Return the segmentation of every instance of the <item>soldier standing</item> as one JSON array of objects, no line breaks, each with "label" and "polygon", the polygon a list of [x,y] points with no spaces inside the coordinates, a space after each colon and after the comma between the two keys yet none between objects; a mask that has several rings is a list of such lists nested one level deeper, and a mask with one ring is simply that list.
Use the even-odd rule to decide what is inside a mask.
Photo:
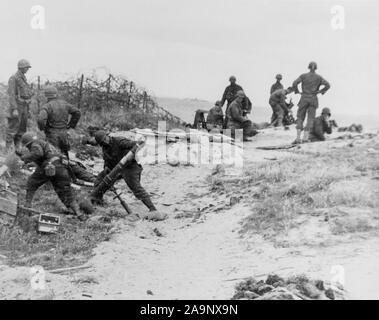
[{"label": "soldier standing", "polygon": [[277,74],[276,76],[276,80],[278,80],[271,86],[270,93],[271,94],[275,91],[279,89],[284,89],[284,87],[281,83],[280,81],[282,80],[282,76],[281,74]]},{"label": "soldier standing", "polygon": [[48,182],[52,184],[56,193],[65,206],[82,221],[86,218],[79,210],[79,207],[75,199],[73,191],[70,185],[71,180],[69,172],[62,156],[54,147],[47,142],[36,138],[32,133],[25,133],[21,139],[21,144],[29,150],[24,155],[20,150],[16,150],[16,154],[20,157],[23,162],[28,163],[34,162],[37,166],[37,168],[27,181],[26,202],[25,207],[31,207],[34,196],[37,190],[43,185]]},{"label": "soldier standing", "polygon": [[[308,67],[310,71],[299,76],[293,83],[293,88],[295,93],[299,93],[298,86],[301,82],[302,86],[301,98],[298,104],[297,119],[297,136],[294,144],[301,143],[301,133],[304,128],[303,125],[306,115],[307,117],[307,123],[304,132],[303,140],[304,142],[308,141],[309,137],[309,132],[312,128],[316,113],[316,109],[318,108],[318,99],[317,94],[321,93],[323,95],[329,90],[330,86],[329,82],[324,79],[323,77],[316,73],[317,66],[316,62],[310,62]],[[320,89],[321,85],[324,88]]]},{"label": "soldier standing", "polygon": [[236,84],[236,77],[234,76],[229,77],[230,85],[225,88],[221,101],[221,106],[222,108],[225,103],[226,100],[227,102],[227,109],[231,103],[235,100],[238,91],[243,91],[243,89],[240,85]]},{"label": "soldier standing", "polygon": [[13,142],[17,150],[20,145],[20,139],[27,129],[27,122],[29,115],[29,107],[33,93],[28,83],[25,75],[31,67],[30,63],[27,60],[23,59],[18,62],[18,70],[15,74],[11,76],[8,82],[9,107],[8,124],[6,132],[6,148],[10,149]]},{"label": "soldier standing", "polygon": [[[68,131],[70,129],[74,129],[81,117],[81,113],[79,109],[63,100],[58,98],[58,92],[57,88],[53,86],[49,86],[43,91],[47,99],[47,103],[42,106],[38,116],[37,123],[40,130],[45,132],[46,138],[48,142],[58,149],[69,159],[69,153],[70,147]],[[88,172],[84,168],[74,161],[69,161],[69,171],[74,182],[76,178],[90,182],[95,182],[95,176]]]},{"label": "soldier standing", "polygon": [[[104,170],[99,174],[95,183],[95,187],[100,184],[100,183],[105,177],[120,161],[136,144],[136,142],[122,137],[114,137],[107,135],[105,131],[99,130],[94,133],[94,136],[96,143],[102,147],[104,163]],[[125,166],[122,171],[119,178],[123,178],[130,189],[136,197],[137,199],[141,200],[150,211],[146,218],[150,220],[165,220],[165,215],[157,211],[157,210],[151,200],[149,195],[141,185],[140,180],[141,180],[142,166],[133,159],[130,163]],[[102,203],[102,197],[92,199],[93,202]],[[88,143],[95,144],[95,142],[84,140],[83,143]]]}]

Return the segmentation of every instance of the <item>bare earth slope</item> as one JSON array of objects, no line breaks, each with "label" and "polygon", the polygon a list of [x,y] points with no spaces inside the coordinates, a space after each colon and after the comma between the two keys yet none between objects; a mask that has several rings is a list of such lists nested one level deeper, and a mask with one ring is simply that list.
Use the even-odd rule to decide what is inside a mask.
[{"label": "bare earth slope", "polygon": [[[110,241],[102,243],[95,249],[95,255],[89,260],[90,268],[60,275],[47,274],[47,289],[38,294],[30,289],[26,268],[13,268],[0,265],[0,298],[20,298],[111,299],[228,299],[233,296],[235,284],[247,276],[262,278],[273,272],[283,276],[305,273],[309,277],[330,280],[343,267],[345,286],[351,298],[379,298],[377,266],[379,259],[378,221],[379,217],[378,207],[367,200],[367,206],[359,208],[338,205],[331,207],[319,208],[291,217],[289,224],[273,234],[271,228],[250,229],[243,232],[247,219],[256,213],[253,206],[259,201],[263,187],[255,182],[231,184],[225,182],[226,190],[214,188],[216,184],[214,179],[236,179],[221,174],[209,179],[212,170],[211,166],[189,167],[153,166],[144,166],[143,183],[153,195],[159,208],[168,212],[169,219],[162,222],[133,221],[132,216],[119,224],[119,233]],[[258,167],[282,161],[285,165],[293,161],[305,161],[317,155],[345,149],[354,141],[354,147],[371,154],[379,152],[377,136],[310,144],[286,151],[264,151],[255,148],[259,146],[276,145],[292,142],[294,131],[265,130],[252,141],[244,145],[244,167],[247,171],[237,179],[242,180]],[[356,186],[368,187],[375,195],[379,195],[379,182],[370,176],[352,177]],[[351,225],[364,217],[363,227],[358,230],[336,229],[337,221],[351,221]],[[143,210],[140,204],[132,197],[128,197],[135,211]],[[242,199],[237,204],[230,205],[231,195]],[[339,189],[332,182],[331,187]],[[344,183],[344,178],[337,183]]]}]

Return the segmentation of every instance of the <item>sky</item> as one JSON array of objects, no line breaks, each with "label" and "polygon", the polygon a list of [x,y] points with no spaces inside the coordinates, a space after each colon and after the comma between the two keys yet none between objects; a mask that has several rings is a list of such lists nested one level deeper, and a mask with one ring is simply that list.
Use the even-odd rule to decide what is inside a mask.
[{"label": "sky", "polygon": [[[277,73],[283,74],[283,85],[288,86],[302,73],[307,72],[308,63],[315,60],[318,64],[318,73],[330,82],[331,90],[320,98],[320,106],[330,107],[338,113],[378,115],[379,35],[379,0],[348,0],[342,1],[316,0],[190,0],[109,0],[105,1],[75,0],[0,0],[0,25],[2,44],[0,52],[0,82],[6,81],[16,70],[17,61],[22,58],[29,59],[33,67],[27,75],[31,80],[38,75],[43,79],[59,79],[100,67],[106,67],[114,74],[123,75],[147,89],[152,95],[185,98],[195,98],[213,101],[220,99],[230,75],[235,75],[255,106],[268,106],[269,90]],[[33,29],[30,24],[34,16],[30,8],[39,4],[45,8],[45,29]],[[344,9],[344,29],[333,29],[331,22],[336,16],[331,11],[336,4]]]}]

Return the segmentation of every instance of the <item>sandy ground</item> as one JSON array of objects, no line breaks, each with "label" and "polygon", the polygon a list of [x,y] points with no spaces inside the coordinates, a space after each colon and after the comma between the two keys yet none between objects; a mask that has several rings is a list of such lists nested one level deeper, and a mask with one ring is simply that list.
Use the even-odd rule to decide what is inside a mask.
[{"label": "sandy ground", "polygon": [[[60,275],[47,274],[46,290],[30,290],[30,268],[10,268],[0,263],[1,279],[0,298],[65,299],[231,299],[236,283],[249,276],[263,277],[272,272],[285,276],[302,273],[310,277],[330,280],[338,275],[343,279],[350,298],[363,299],[379,299],[379,276],[377,269],[379,262],[379,239],[376,235],[332,237],[325,231],[324,215],[304,217],[300,228],[274,243],[266,241],[259,236],[243,237],[239,234],[241,220],[252,212],[242,203],[230,206],[230,199],[211,193],[206,178],[212,171],[211,166],[189,167],[153,166],[144,166],[143,183],[148,191],[154,194],[153,200],[158,204],[159,209],[167,211],[169,219],[161,222],[134,221],[131,217],[119,223],[119,233],[111,241],[100,244],[95,250],[95,255],[88,263],[91,268]],[[294,131],[267,130],[244,146],[244,163],[270,161],[295,155],[287,151],[266,151],[254,149],[258,146],[289,143],[294,139]],[[352,141],[324,142],[321,148],[341,147]],[[128,200],[132,199],[132,208],[136,211],[144,210],[140,203],[128,195]],[[308,151],[319,147],[313,144]],[[191,217],[186,217],[186,213],[190,213]]]}]

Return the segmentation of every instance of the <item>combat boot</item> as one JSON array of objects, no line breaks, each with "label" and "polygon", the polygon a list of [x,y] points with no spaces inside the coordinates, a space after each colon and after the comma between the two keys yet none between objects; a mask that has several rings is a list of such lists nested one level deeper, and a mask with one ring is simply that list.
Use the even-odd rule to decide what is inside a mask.
[{"label": "combat boot", "polygon": [[296,139],[291,143],[294,144],[301,144],[302,140],[301,142],[301,131],[303,130],[297,129],[297,135]]},{"label": "combat boot", "polygon": [[73,201],[70,205],[69,210],[70,208],[70,212],[71,210],[73,214],[77,216],[77,217],[80,221],[84,221],[87,220],[87,216],[81,212],[80,211],[79,207],[76,201]]},{"label": "combat boot", "polygon": [[309,142],[309,131],[304,131],[303,139],[302,142],[305,143]]}]

